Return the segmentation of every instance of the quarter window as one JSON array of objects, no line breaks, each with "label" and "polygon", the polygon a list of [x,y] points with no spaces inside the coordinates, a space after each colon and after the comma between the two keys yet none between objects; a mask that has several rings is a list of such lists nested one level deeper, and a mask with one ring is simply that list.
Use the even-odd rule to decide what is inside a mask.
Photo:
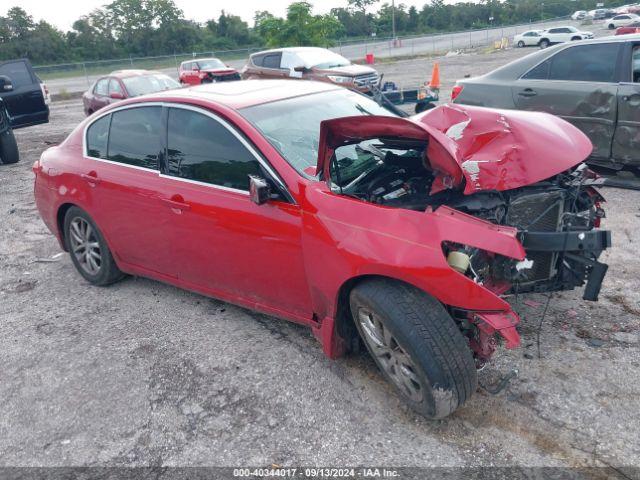
[{"label": "quarter window", "polygon": [[89,126],[86,137],[87,151],[88,156],[96,158],[107,159],[107,147],[111,115],[107,115],[99,119]]},{"label": "quarter window", "polygon": [[158,156],[161,149],[161,128],[162,122],[161,107],[139,107],[113,112],[109,135],[107,159],[126,164],[153,169],[158,169]]},{"label": "quarter window", "polygon": [[255,157],[229,129],[209,116],[188,110],[171,108],[168,117],[168,167],[169,175],[241,190],[248,190],[248,175],[261,175],[260,165]]}]

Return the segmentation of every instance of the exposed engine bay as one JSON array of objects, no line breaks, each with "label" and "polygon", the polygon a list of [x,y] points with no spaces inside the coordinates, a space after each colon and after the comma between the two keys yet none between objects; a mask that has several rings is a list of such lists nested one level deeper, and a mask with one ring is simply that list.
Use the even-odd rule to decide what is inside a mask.
[{"label": "exposed engine bay", "polygon": [[588,185],[593,176],[584,164],[535,184],[506,191],[482,191],[469,195],[463,194],[461,188],[452,188],[432,194],[432,185],[435,177],[426,155],[427,141],[400,139],[373,139],[354,144],[340,146],[335,151],[331,166],[332,189],[336,192],[383,206],[423,211],[444,205],[493,223],[518,228],[519,238],[527,253],[526,260],[519,261],[472,247],[450,243],[442,246],[450,266],[497,293],[544,292],[572,289],[587,284],[583,298],[596,301],[607,266],[597,261],[601,252],[610,246],[610,232],[596,230],[604,213],[600,206],[603,199],[595,189]]}]

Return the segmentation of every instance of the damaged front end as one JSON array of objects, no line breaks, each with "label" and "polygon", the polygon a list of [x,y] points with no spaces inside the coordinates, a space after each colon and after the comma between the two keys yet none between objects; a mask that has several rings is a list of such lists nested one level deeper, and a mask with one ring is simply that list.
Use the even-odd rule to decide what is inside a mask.
[{"label": "damaged front end", "polygon": [[[604,213],[601,204],[604,200],[592,185],[594,176],[582,162],[591,152],[590,142],[579,130],[558,118],[543,114],[499,111],[459,106],[443,106],[411,120],[381,117],[351,117],[322,122],[318,168],[334,192],[386,207],[436,213],[454,210],[496,225],[513,228],[525,254],[522,258],[503,256],[493,251],[472,246],[474,242],[458,234],[456,241],[443,241],[442,250],[450,267],[497,296],[531,292],[553,292],[585,286],[583,299],[596,301],[608,266],[598,261],[600,253],[611,246],[610,232],[599,229]],[[518,347],[520,339],[516,329],[519,319],[514,311],[476,311],[450,306],[450,311],[469,340],[479,365],[485,363],[496,348],[496,332],[504,339],[508,348]]]}]

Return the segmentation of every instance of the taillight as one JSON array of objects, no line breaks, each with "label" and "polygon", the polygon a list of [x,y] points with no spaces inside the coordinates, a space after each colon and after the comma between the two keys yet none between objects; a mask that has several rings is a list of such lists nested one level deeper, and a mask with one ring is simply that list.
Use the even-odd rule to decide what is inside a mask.
[{"label": "taillight", "polygon": [[451,101],[454,101],[460,94],[463,90],[463,85],[455,85],[452,90],[451,97]]}]

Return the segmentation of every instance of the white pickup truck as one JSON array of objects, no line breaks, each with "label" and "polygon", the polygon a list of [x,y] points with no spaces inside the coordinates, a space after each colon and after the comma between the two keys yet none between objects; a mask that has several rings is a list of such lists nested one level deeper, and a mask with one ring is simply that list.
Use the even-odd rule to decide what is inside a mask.
[{"label": "white pickup truck", "polygon": [[581,31],[572,26],[563,26],[561,27],[555,27],[544,31],[540,37],[539,43],[538,43],[541,48],[546,48],[553,44],[562,43],[586,39],[592,39],[595,35],[591,32],[585,31]]}]

